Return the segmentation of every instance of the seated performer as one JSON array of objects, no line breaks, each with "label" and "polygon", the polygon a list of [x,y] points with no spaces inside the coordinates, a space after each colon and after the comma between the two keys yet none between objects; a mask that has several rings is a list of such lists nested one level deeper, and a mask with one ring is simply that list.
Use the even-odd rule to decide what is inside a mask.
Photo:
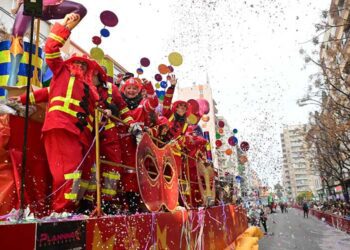
[{"label": "seated performer", "polygon": [[[74,212],[77,207],[79,200],[81,200],[88,186],[90,179],[91,170],[93,163],[91,156],[84,160],[84,156],[88,153],[88,149],[93,140],[92,129],[93,131],[93,119],[95,103],[98,101],[99,97],[95,86],[91,83],[92,73],[96,67],[90,59],[86,56],[74,56],[64,62],[60,53],[60,49],[69,37],[73,28],[74,28],[80,19],[79,14],[68,14],[60,23],[56,23],[52,28],[45,45],[46,61],[53,73],[53,76],[49,88],[40,89],[30,94],[29,102],[33,104],[41,102],[47,102],[48,106],[42,130],[44,143],[48,161],[53,180],[53,192],[52,207],[55,212]],[[21,101],[24,105],[27,100],[23,94],[20,98],[12,98]]]}]

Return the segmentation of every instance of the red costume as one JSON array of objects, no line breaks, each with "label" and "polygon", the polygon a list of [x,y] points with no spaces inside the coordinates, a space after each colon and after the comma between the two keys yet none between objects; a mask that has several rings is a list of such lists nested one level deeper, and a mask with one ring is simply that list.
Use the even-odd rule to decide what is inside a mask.
[{"label": "red costume", "polygon": [[[142,86],[138,81],[138,79],[130,78],[124,84],[121,89],[122,95],[130,110],[133,120],[138,123],[142,126],[147,126],[151,125],[147,123],[147,114],[155,110],[158,105],[158,99],[156,95],[151,82],[146,82]],[[136,152],[137,144],[134,136],[131,135],[128,131],[129,127],[119,122],[117,126],[119,134],[118,133],[119,138],[123,143],[123,149],[122,160],[123,164],[131,168],[131,169],[125,169],[122,178],[122,182],[123,188],[125,192],[134,192],[138,193],[139,188],[138,187],[136,175],[136,171],[132,168],[136,167]],[[125,88],[129,84],[135,84],[140,90],[139,95],[132,99],[127,98],[123,93]],[[142,99],[140,92],[142,87],[147,90],[147,97]]]},{"label": "red costume", "polygon": [[[93,118],[95,104],[98,100],[98,95],[96,89],[92,84],[80,77],[73,76],[70,66],[74,61],[82,61],[88,64],[88,70],[92,70],[94,67],[91,60],[85,57],[76,57],[65,61],[61,58],[60,49],[68,38],[70,34],[70,30],[60,24],[56,23],[53,27],[45,45],[46,61],[53,73],[53,77],[49,88],[41,89],[30,94],[30,103],[48,102],[47,111],[42,131],[45,148],[50,169],[53,179],[53,208],[56,212],[69,211],[73,211],[77,203],[82,197],[84,193],[89,187],[90,174],[92,166],[92,162],[86,159],[78,170],[78,167],[92,142]],[[21,95],[21,102],[25,103],[25,96]]]},{"label": "red costume", "polygon": [[[99,106],[104,109],[111,109],[113,116],[120,116],[123,121],[124,122],[130,125],[134,121],[130,115],[130,111],[122,97],[117,86],[110,83],[104,83],[97,87],[100,97]],[[118,164],[122,164],[121,157],[123,151],[124,151],[122,143],[118,135],[119,131],[118,131],[114,121],[109,118],[102,132],[100,132],[100,157]],[[117,182],[120,178],[122,172],[122,168],[115,166],[105,164],[101,164],[102,186],[102,200],[107,201],[111,201],[116,197],[117,191]]]}]

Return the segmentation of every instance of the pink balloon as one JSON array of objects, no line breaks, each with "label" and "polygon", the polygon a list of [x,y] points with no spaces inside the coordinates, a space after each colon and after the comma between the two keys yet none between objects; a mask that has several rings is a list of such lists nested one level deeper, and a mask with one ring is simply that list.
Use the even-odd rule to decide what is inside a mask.
[{"label": "pink balloon", "polygon": [[210,111],[210,107],[209,102],[205,99],[197,99],[197,101],[199,105],[199,111],[201,115],[206,114],[208,114]]}]

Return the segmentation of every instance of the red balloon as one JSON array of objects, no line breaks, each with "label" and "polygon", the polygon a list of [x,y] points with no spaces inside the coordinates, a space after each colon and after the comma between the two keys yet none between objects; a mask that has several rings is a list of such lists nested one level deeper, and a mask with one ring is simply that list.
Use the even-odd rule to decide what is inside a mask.
[{"label": "red balloon", "polygon": [[242,151],[248,151],[250,147],[248,142],[244,141],[242,143],[241,141],[240,147]]},{"label": "red balloon", "polygon": [[150,60],[148,58],[144,57],[140,59],[140,64],[144,67],[148,67],[150,64]]},{"label": "red balloon", "polygon": [[101,22],[106,26],[109,27],[113,27],[117,25],[118,23],[118,19],[115,13],[111,11],[106,10],[102,12],[101,11],[100,18]]},{"label": "red balloon", "polygon": [[218,126],[221,128],[223,128],[225,125],[224,121],[221,120],[218,122]]},{"label": "red balloon", "polygon": [[221,140],[216,140],[216,142],[215,143],[218,148],[222,146],[222,144]]},{"label": "red balloon", "polygon": [[98,36],[93,36],[92,38],[92,42],[96,45],[100,45],[102,41],[100,37]]}]

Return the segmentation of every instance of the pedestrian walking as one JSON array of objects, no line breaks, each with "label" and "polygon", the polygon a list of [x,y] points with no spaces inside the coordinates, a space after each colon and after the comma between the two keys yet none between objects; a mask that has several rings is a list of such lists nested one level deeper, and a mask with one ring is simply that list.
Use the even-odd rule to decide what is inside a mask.
[{"label": "pedestrian walking", "polygon": [[309,208],[309,207],[306,201],[303,203],[304,219],[305,217],[308,218]]},{"label": "pedestrian walking", "polygon": [[263,207],[261,207],[260,210],[260,222],[263,226],[265,233],[266,235],[267,233],[267,226],[266,221],[267,223],[267,217],[264,211]]}]

